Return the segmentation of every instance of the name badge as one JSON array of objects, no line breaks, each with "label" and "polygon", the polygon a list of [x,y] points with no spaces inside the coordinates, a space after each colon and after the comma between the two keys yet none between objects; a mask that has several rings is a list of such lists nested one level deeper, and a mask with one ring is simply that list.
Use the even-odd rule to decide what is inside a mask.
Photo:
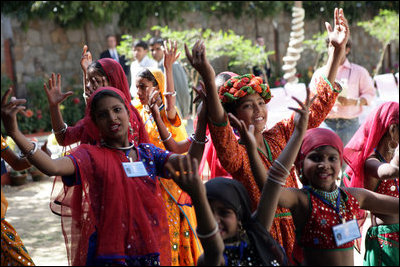
[{"label": "name badge", "polygon": [[361,237],[361,235],[358,224],[357,225],[357,220],[354,219],[352,220],[332,227],[333,232],[335,240],[337,246],[340,246],[347,243],[352,241]]},{"label": "name badge", "polygon": [[122,162],[123,167],[127,176],[130,177],[138,177],[149,176],[146,169],[145,168],[143,162],[139,161],[135,162]]}]

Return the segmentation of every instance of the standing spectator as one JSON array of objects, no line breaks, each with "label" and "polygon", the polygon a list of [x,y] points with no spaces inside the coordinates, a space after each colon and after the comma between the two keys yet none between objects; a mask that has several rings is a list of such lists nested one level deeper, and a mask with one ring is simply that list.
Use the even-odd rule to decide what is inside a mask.
[{"label": "standing spectator", "polygon": [[[263,70],[258,67],[260,66],[254,66],[253,68],[253,72],[255,76],[258,76],[263,78],[264,83],[267,83],[269,78],[270,78],[271,72],[271,66],[269,61],[268,58],[267,59],[263,66],[264,69]],[[262,54],[265,53],[265,49],[264,45],[265,45],[264,39],[263,37],[258,35],[256,38],[256,46],[261,50]]]},{"label": "standing spectator", "polygon": [[133,61],[130,67],[131,78],[131,82],[130,91],[133,98],[134,103],[137,104],[135,101],[137,101],[137,93],[136,80],[136,76],[139,71],[144,68],[157,68],[157,63],[155,60],[151,59],[147,56],[148,50],[148,45],[145,41],[141,40],[136,40],[133,45],[133,49],[135,61]]},{"label": "standing spectator", "polygon": [[112,58],[121,64],[122,67],[126,76],[128,77],[129,73],[129,67],[130,66],[126,65],[126,60],[124,55],[119,55],[116,48],[117,44],[117,40],[115,35],[110,34],[106,36],[107,44],[107,50],[103,51],[100,55],[100,59],[105,58]]},{"label": "standing spectator", "polygon": [[[351,49],[351,43],[349,39],[346,45],[346,55],[342,60],[339,67],[336,78],[337,82],[341,84],[343,89],[341,94],[337,97],[337,101],[325,120],[321,125],[321,127],[330,129],[337,133],[343,142],[344,146],[346,145],[360,126],[358,117],[363,113],[363,106],[370,105],[375,96],[375,91],[373,81],[367,70],[363,67],[354,63],[349,62],[347,58]],[[325,71],[325,67],[316,70],[310,82],[310,89],[314,91],[318,80],[321,75]]]},{"label": "standing spectator", "polygon": [[[188,86],[188,80],[187,75],[184,69],[181,64],[176,60],[173,65],[173,78],[175,91],[177,92],[177,105],[180,112],[183,118],[187,117],[190,113],[190,102],[191,98]],[[164,52],[163,54],[164,46],[164,40],[158,37],[154,37],[149,40],[150,51],[153,59],[157,61],[158,67],[165,75],[164,64]]]}]

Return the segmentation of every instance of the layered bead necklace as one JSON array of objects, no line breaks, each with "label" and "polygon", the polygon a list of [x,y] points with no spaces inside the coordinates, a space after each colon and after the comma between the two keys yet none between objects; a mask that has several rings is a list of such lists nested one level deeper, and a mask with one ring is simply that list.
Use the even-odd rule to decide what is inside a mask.
[{"label": "layered bead necklace", "polygon": [[[316,194],[327,201],[327,202],[332,204],[333,208],[334,207],[336,206],[336,202],[338,198],[340,191],[338,187],[336,187],[336,189],[331,192],[329,192],[314,188],[315,187],[310,186],[309,188]],[[340,201],[340,204],[339,209],[342,214],[345,210],[345,203],[344,201]]]}]

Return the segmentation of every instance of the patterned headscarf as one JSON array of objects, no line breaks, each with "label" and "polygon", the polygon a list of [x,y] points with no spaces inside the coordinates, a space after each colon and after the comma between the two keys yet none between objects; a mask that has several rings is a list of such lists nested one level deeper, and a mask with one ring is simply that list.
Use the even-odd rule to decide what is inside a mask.
[{"label": "patterned headscarf", "polygon": [[245,96],[257,93],[264,99],[265,103],[269,102],[271,98],[271,92],[268,84],[263,84],[263,81],[261,77],[254,76],[253,74],[245,74],[245,75],[233,77],[224,83],[224,85],[219,88],[219,97],[222,103],[232,103]]}]

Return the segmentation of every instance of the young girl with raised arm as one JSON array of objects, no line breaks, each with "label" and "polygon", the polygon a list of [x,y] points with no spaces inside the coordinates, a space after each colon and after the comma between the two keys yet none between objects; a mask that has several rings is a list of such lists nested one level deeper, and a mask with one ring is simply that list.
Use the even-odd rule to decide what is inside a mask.
[{"label": "young girl with raised arm", "polygon": [[[346,186],[365,188],[375,192],[399,198],[399,103],[395,102],[385,102],[372,111],[346,146],[343,153],[345,161],[349,164],[346,170],[344,181]],[[377,213],[371,213],[371,226],[368,230],[365,239],[365,248],[364,265],[368,266],[399,265],[399,227],[398,218]],[[365,220],[367,213],[361,209],[361,223]]]},{"label": "young girl with raised arm", "polygon": [[[195,207],[198,220],[197,233],[202,242],[204,249],[204,254],[199,258],[198,265],[226,265],[230,266],[241,265],[251,266],[255,265],[270,266],[287,265],[287,260],[285,252],[278,242],[273,239],[269,233],[274,217],[281,187],[289,173],[289,169],[295,160],[307,127],[309,107],[311,102],[309,98],[309,91],[308,91],[305,105],[295,98],[300,105],[301,109],[294,109],[299,115],[295,120],[295,128],[292,136],[281,154],[271,167],[256,211],[252,214],[248,195],[243,185],[235,180],[224,178],[215,178],[203,184],[198,174],[198,165],[196,160],[191,160],[189,156],[185,159],[192,164],[185,164],[190,168],[185,168],[182,162],[179,169],[166,165],[175,180],[191,197]],[[264,174],[265,170],[258,155],[254,132],[254,125],[250,125],[249,132],[244,122],[232,117],[240,133],[241,141],[245,144],[251,160],[257,161]]]},{"label": "young girl with raised arm", "polygon": [[[208,110],[214,111],[209,113],[210,121],[209,126],[213,142],[219,159],[224,169],[245,186],[250,196],[253,211],[257,206],[266,177],[260,177],[260,180],[254,179],[245,147],[238,142],[230,127],[226,112],[231,112],[239,119],[244,121],[248,125],[253,124],[255,128],[255,135],[257,142],[257,147],[266,170],[270,168],[287,143],[294,129],[293,116],[289,119],[278,122],[272,129],[265,129],[267,118],[267,104],[272,96],[269,87],[256,77],[249,75],[237,76],[227,81],[218,91],[215,85],[215,74],[213,68],[207,60],[205,54],[205,46],[201,42],[197,42],[190,53],[186,46],[187,57],[196,70],[200,73],[203,79],[207,93],[207,100]],[[332,45],[329,51],[326,76],[319,81],[317,97],[310,107],[310,118],[308,124],[308,128],[318,127],[332,108],[336,98],[341,89],[334,82],[339,65],[345,51],[345,45],[349,36],[349,28],[342,10],[335,9],[334,16],[335,25],[333,30],[330,24],[326,23],[329,38]],[[278,207],[271,230],[271,234],[285,249],[289,257],[291,257],[295,241],[294,226],[290,210]],[[295,173],[293,167],[286,183],[287,187],[298,187]]]},{"label": "young girl with raised arm", "polygon": [[[171,265],[171,258],[168,225],[165,209],[156,176],[167,177],[164,171],[164,165],[168,162],[177,167],[179,155],[162,150],[151,144],[141,144],[136,147],[130,138],[129,122],[132,115],[128,107],[130,102],[120,90],[112,87],[104,87],[96,90],[88,100],[85,115],[85,124],[96,137],[96,145],[82,144],[72,150],[68,156],[52,159],[45,153],[37,149],[37,144],[28,141],[18,128],[16,114],[25,108],[19,99],[8,101],[9,90],[2,99],[1,115],[5,129],[31,163],[49,176],[58,175],[63,177],[65,198],[61,200],[63,205],[62,216],[62,225],[66,243],[68,259],[71,265]],[[202,157],[203,146],[191,146],[188,153],[198,159]],[[205,129],[198,128],[195,136],[196,140],[205,140]]]}]

